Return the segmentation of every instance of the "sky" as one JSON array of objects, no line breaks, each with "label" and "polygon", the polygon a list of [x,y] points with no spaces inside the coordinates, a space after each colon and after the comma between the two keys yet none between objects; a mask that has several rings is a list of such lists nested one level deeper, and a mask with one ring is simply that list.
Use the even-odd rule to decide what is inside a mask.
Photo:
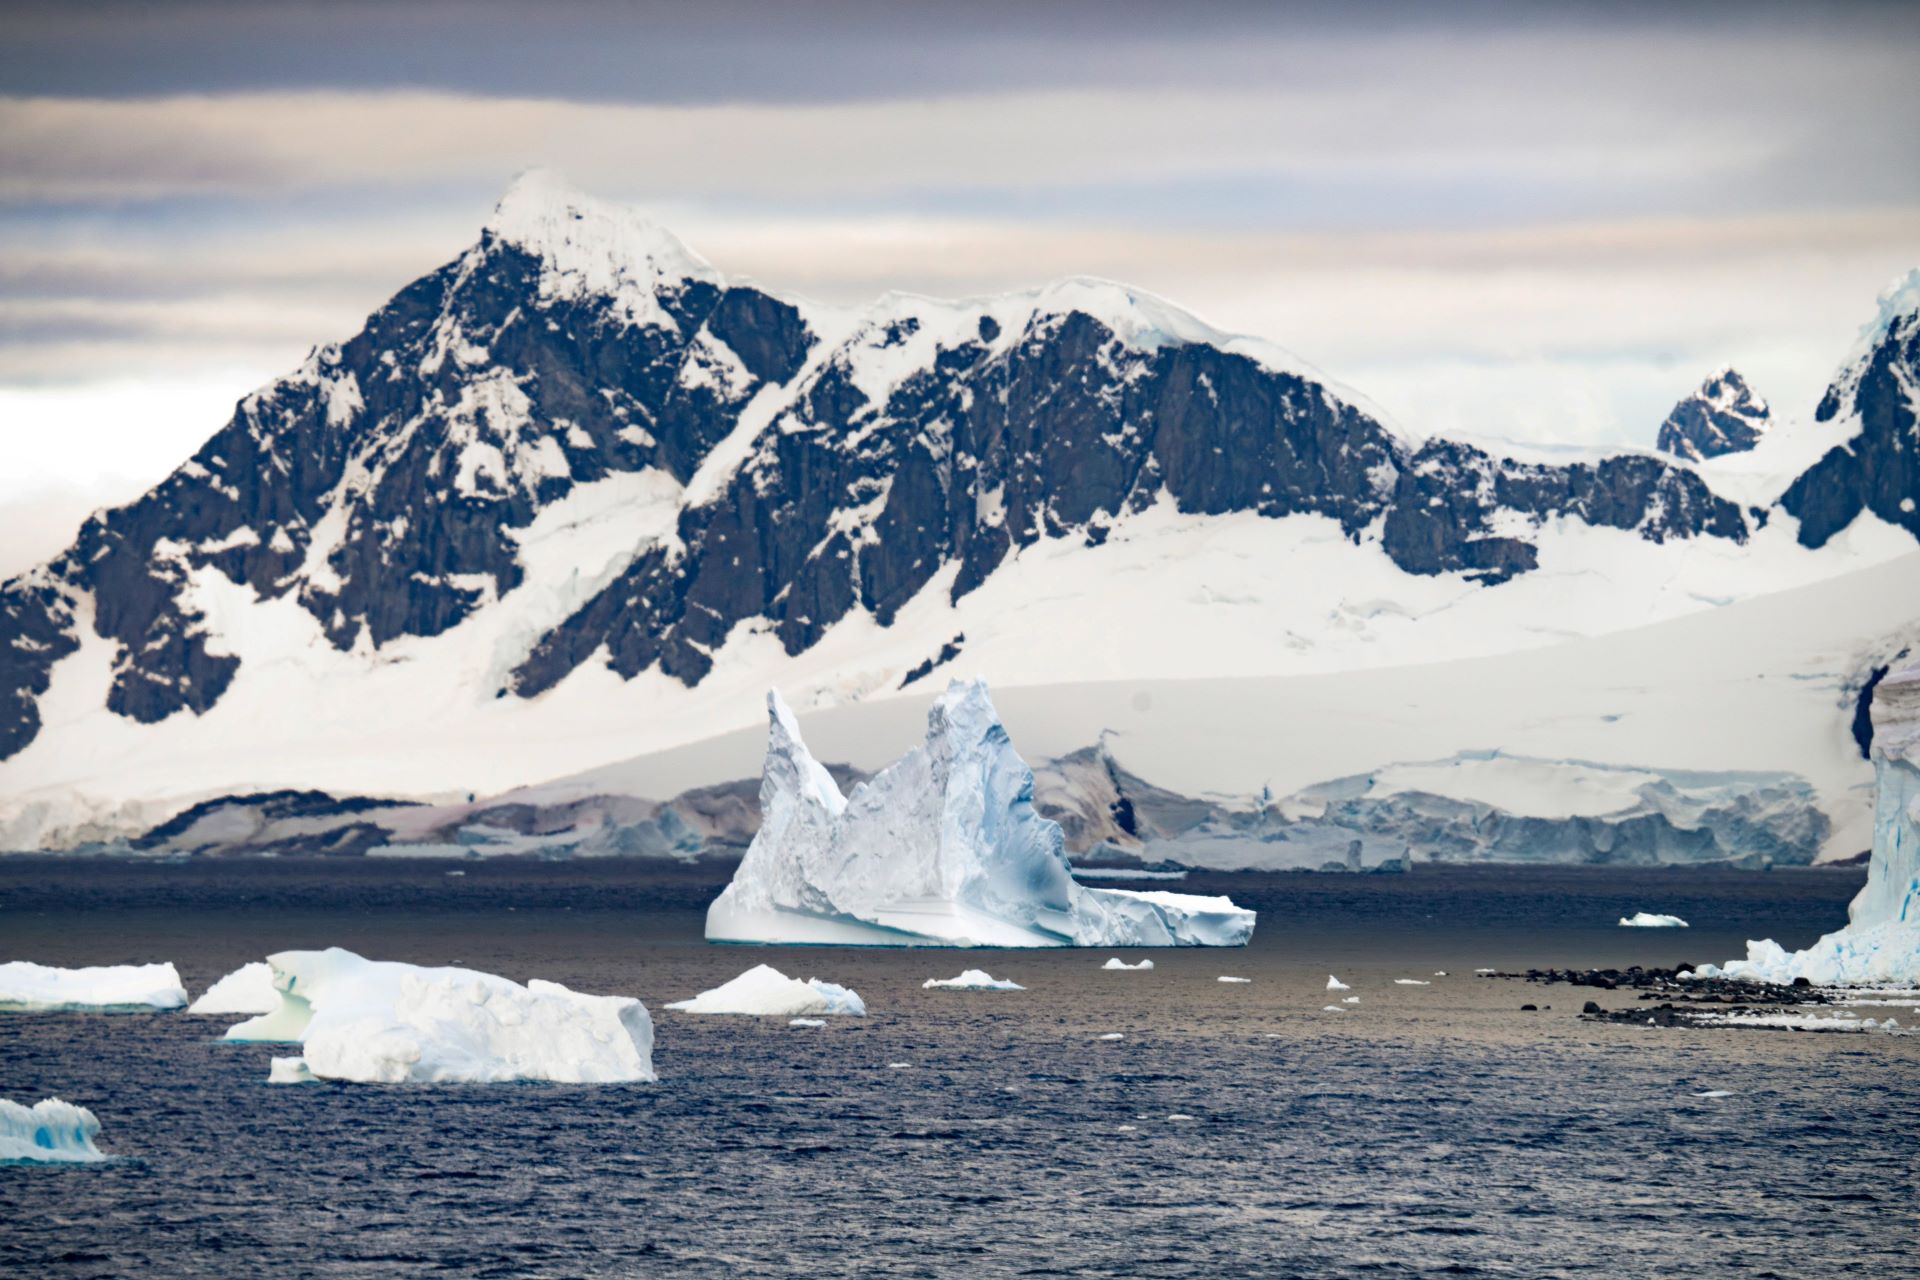
[{"label": "sky", "polygon": [[640,205],[722,269],[788,294],[853,303],[893,288],[945,295],[991,293],[1082,273],[1161,293],[1220,328],[1270,339],[1379,404],[1403,431],[1554,444],[1648,446],[1672,403],[1721,365],[1737,366],[1781,416],[1806,416],[1890,279],[1920,262],[1920,5],[1527,4],[913,3],[274,3],[270,0],[0,3],[0,576],[57,552],[89,509],[137,497],[225,422],[240,396],[297,365],[311,346],[348,337],[390,294],[464,250],[516,172],[547,166],[588,191]]}]

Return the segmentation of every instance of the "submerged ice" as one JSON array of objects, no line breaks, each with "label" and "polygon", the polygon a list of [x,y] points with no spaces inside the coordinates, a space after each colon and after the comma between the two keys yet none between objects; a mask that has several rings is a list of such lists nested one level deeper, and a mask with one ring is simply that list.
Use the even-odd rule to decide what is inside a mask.
[{"label": "submerged ice", "polygon": [[1886,677],[1876,687],[1871,708],[1876,789],[1875,819],[1867,882],[1849,906],[1849,924],[1800,952],[1788,952],[1771,940],[1749,941],[1747,958],[1699,968],[1695,974],[1784,984],[1802,978],[1816,985],[1920,984],[1920,665]]},{"label": "submerged ice", "polygon": [[21,1012],[174,1010],[186,1005],[188,996],[172,963],[64,968],[22,961],[0,964],[0,1010]]},{"label": "submerged ice", "polygon": [[729,886],[708,909],[707,938],[727,942],[1020,947],[1242,945],[1251,937],[1255,916],[1223,897],[1084,887],[1074,880],[1064,854],[1061,828],[1032,809],[1033,774],[1013,747],[982,682],[954,683],[933,703],[925,742],[846,796],[806,749],[792,713],[776,693],[769,693],[769,741],[761,790],[762,824]]},{"label": "submerged ice", "polygon": [[321,951],[288,951],[268,957],[278,1002],[274,1010],[234,1026],[225,1035],[228,1040],[300,1043],[300,1056],[273,1060],[271,1082],[286,1083],[313,1078],[375,1083],[540,1081],[598,1083],[653,1080],[651,1019],[641,1002],[631,997],[586,995],[538,978],[523,985],[495,975],[454,967],[433,968],[366,959],[337,947]]},{"label": "submerged ice", "polygon": [[41,1101],[30,1107],[0,1098],[0,1164],[97,1162],[108,1158],[93,1144],[101,1126],[91,1110],[55,1098]]}]

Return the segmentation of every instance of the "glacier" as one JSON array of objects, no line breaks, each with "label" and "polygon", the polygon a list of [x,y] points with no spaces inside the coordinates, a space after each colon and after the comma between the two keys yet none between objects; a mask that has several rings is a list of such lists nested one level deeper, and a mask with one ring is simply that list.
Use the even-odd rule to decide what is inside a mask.
[{"label": "glacier", "polygon": [[793,1017],[817,1014],[865,1016],[865,1002],[849,988],[817,979],[793,980],[769,965],[758,965],[717,988],[709,989],[690,999],[666,1004],[665,1009],[697,1014],[772,1015]]},{"label": "glacier", "polygon": [[187,994],[172,963],[65,968],[14,960],[0,965],[0,1010],[18,1012],[83,1011],[111,1012],[175,1010],[187,1005]]},{"label": "glacier", "polygon": [[93,1143],[101,1126],[91,1110],[51,1097],[29,1107],[0,1098],[0,1164],[45,1163],[92,1163],[108,1159]]},{"label": "glacier", "polygon": [[846,795],[804,745],[793,713],[775,690],[768,693],[769,729],[760,796],[762,822],[732,881],[709,908],[706,937],[718,942],[999,947],[1245,945],[1256,918],[1224,897],[1088,888],[1075,881],[1064,853],[1062,828],[1033,811],[1033,773],[1011,744],[982,680],[951,683],[929,711],[925,742]]},{"label": "glacier", "polygon": [[1749,941],[1747,958],[1697,968],[1692,975],[1780,983],[1802,979],[1819,986],[1920,984],[1920,664],[1887,676],[1876,686],[1870,710],[1876,786],[1873,837],[1867,881],[1849,906],[1849,924],[1799,952],[1789,952],[1771,940]]},{"label": "glacier", "polygon": [[227,1041],[299,1042],[300,1056],[273,1061],[271,1081],[278,1083],[314,1078],[368,1083],[545,1081],[567,1083],[608,1083],[656,1080],[652,1064],[653,1027],[643,1003],[631,997],[586,995],[538,978],[522,985],[498,976],[456,967],[428,968],[397,962],[371,961],[338,947],[319,951],[286,951],[267,957],[279,1003],[273,1010],[228,1029]]},{"label": "glacier", "polygon": [[267,1014],[273,1012],[279,1005],[280,994],[274,985],[272,967],[262,960],[247,964],[218,980],[188,1006],[186,1012],[193,1015]]}]

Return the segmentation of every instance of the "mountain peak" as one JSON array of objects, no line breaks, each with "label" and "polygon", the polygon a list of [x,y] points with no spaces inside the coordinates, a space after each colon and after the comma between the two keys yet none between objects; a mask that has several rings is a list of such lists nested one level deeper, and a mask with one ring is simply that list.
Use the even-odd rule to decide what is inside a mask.
[{"label": "mountain peak", "polygon": [[1660,428],[1656,448],[1677,457],[1695,461],[1753,449],[1771,425],[1770,406],[1754,394],[1742,375],[1730,366],[1723,366],[1707,376],[1696,391],[1679,401]]},{"label": "mountain peak", "polygon": [[552,170],[535,168],[522,172],[502,195],[484,229],[496,239],[523,249],[545,261],[568,292],[588,291],[616,295],[635,287],[650,291],[662,282],[695,279],[718,281],[718,274],[708,262],[684,246],[674,235],[632,207],[587,195]]}]

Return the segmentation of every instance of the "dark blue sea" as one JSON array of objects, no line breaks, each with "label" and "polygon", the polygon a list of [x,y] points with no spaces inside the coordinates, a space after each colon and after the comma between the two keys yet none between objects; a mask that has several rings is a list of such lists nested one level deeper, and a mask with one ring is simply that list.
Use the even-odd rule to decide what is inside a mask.
[{"label": "dark blue sea", "polygon": [[[0,1095],[27,1103],[54,1094],[96,1111],[112,1163],[88,1168],[0,1168],[0,1275],[11,1277],[1217,1277],[1903,1277],[1920,1267],[1920,1038],[1638,1028],[1581,1023],[1573,989],[1474,976],[1473,969],[1704,962],[1739,953],[1749,935],[1798,946],[1839,925],[1862,871],[1432,869],[1405,876],[1195,876],[1179,888],[1230,894],[1262,915],[1248,950],[1157,952],[1153,972],[1101,972],[1106,953],[721,949],[701,941],[702,911],[728,870],[629,862],[438,864],[352,861],[154,864],[0,860],[0,958],[71,964],[174,960],[192,990],[274,949],[342,945],[378,958],[453,964],[643,998],[656,1017],[658,1084],[614,1087],[267,1085],[268,1047],[214,1043],[225,1023],[176,1015],[0,1015]],[[775,1019],[697,1018],[660,1009],[761,961],[856,987],[872,1014],[808,1031]],[[926,991],[919,984],[975,965],[1028,986],[1017,994]],[[1612,922],[1639,909],[1683,915],[1690,930],[1622,930]],[[1344,1014],[1322,1013],[1330,971],[1362,998]]]}]

